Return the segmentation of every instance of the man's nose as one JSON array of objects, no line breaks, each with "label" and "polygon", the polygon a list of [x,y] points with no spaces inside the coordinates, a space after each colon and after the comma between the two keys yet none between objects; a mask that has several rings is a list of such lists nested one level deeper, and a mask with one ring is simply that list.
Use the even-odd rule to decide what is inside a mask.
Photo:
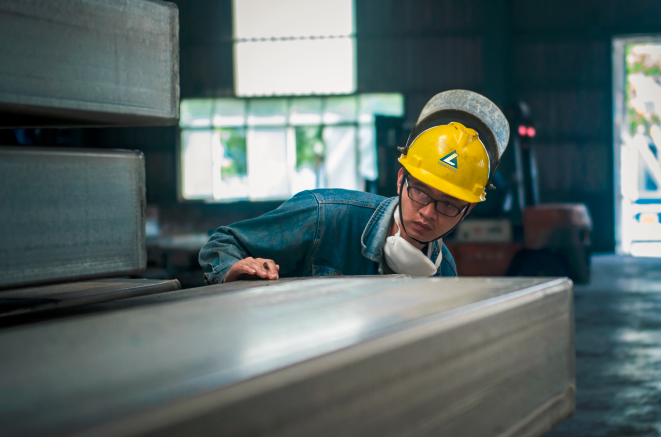
[{"label": "man's nose", "polygon": [[431,219],[435,218],[437,213],[435,209],[435,203],[431,202],[420,209],[419,211],[423,217]]}]

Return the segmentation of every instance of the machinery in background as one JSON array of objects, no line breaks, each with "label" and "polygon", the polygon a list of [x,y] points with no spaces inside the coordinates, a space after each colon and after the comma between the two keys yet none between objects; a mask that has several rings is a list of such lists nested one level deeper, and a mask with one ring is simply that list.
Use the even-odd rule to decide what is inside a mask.
[{"label": "machinery in background", "polygon": [[[463,276],[567,276],[577,283],[587,283],[590,279],[590,256],[592,221],[586,204],[540,204],[536,154],[533,142],[536,132],[527,104],[520,102],[507,112],[512,128],[510,152],[506,152],[493,181],[499,190],[489,192],[486,201],[478,205],[467,220],[461,223],[453,235],[445,241],[456,262],[459,274]],[[377,183],[377,193],[386,196],[396,196],[396,177],[400,166],[395,159],[399,156],[396,146],[405,141],[408,133],[403,119],[395,117],[376,117],[379,176]]]},{"label": "machinery in background", "polygon": [[467,220],[458,227],[453,239],[445,241],[455,260],[460,276],[567,276],[577,283],[588,283],[590,279],[590,233],[592,226],[591,217],[585,204],[548,204],[544,205],[527,206],[523,211],[522,238],[513,238],[521,233],[509,219],[477,219]]},{"label": "machinery in background", "polygon": [[[501,176],[495,183],[502,190],[491,205],[487,205],[489,218],[469,219],[461,223],[451,240],[445,242],[454,257],[459,273],[466,276],[567,276],[577,283],[588,283],[590,279],[590,256],[592,221],[586,204],[567,204],[561,203],[541,204],[540,200],[536,153],[533,141],[536,132],[527,104],[520,102],[507,111],[512,128],[511,142],[513,157],[509,162],[515,182],[507,185],[507,179]],[[477,206],[473,215],[479,217],[481,204]]]},{"label": "machinery in background", "polygon": [[396,148],[406,143],[408,135],[412,126],[405,128],[404,123],[404,118],[400,117],[384,116],[376,116],[375,121],[377,153],[378,178],[376,182],[376,193],[382,196],[389,197],[397,196],[397,177],[399,169],[403,166],[397,161],[402,153]]}]

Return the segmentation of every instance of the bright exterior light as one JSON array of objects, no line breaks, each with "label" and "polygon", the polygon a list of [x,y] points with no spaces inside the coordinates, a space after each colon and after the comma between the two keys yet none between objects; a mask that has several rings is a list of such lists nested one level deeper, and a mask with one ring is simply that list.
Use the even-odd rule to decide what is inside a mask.
[{"label": "bright exterior light", "polygon": [[661,37],[617,38],[614,42],[613,58],[615,79],[614,83],[615,129],[615,153],[617,169],[615,175],[618,188],[616,192],[617,248],[618,252],[635,256],[661,257],[661,224],[658,219],[661,212],[661,130],[661,85],[658,81],[658,73],[661,68]]},{"label": "bright exterior light", "polygon": [[657,257],[661,256],[661,242],[648,242],[644,243],[633,243],[631,247],[631,255],[639,257]]},{"label": "bright exterior light", "polygon": [[235,64],[236,70],[235,85],[236,95],[242,96],[348,94],[355,91],[354,68],[354,39],[348,38],[260,41],[236,42],[235,47]]},{"label": "bright exterior light", "polygon": [[527,130],[525,126],[521,125],[518,129],[519,135],[524,136],[526,136],[527,132]]},{"label": "bright exterior light", "polygon": [[532,137],[530,138],[535,137],[536,133],[536,129],[535,131],[534,127],[528,127],[527,130],[527,136]]},{"label": "bright exterior light", "polygon": [[355,74],[355,42],[353,24],[353,0],[234,0],[234,39],[235,93],[240,96],[351,94],[356,91]]},{"label": "bright exterior light", "polygon": [[[194,130],[184,130],[181,137],[182,143],[181,156],[182,194],[185,199],[204,199],[212,197],[212,166],[210,165],[211,149],[211,131],[205,130],[200,131]],[[200,162],[207,162],[210,164],[200,166]]]},{"label": "bright exterior light", "polygon": [[353,32],[353,0],[234,0],[234,38],[240,40],[256,39],[316,37],[329,36],[350,36]]}]

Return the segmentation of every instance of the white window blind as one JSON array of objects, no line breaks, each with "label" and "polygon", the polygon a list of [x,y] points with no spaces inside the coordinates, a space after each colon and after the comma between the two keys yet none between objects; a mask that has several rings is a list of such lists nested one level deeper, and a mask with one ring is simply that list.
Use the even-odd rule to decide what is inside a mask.
[{"label": "white window blind", "polygon": [[349,94],[356,91],[355,68],[355,49],[353,0],[234,0],[234,50],[235,94],[242,96]]}]

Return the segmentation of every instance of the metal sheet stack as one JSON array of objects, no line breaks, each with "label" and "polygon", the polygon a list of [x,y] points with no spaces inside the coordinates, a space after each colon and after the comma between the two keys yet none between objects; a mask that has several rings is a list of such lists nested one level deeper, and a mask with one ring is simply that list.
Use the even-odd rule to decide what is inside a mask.
[{"label": "metal sheet stack", "polygon": [[[0,113],[0,127],[30,127],[171,125],[177,122],[179,105],[178,10],[172,3],[134,0],[103,2],[88,0],[66,0],[55,2],[44,0],[9,0],[0,3]],[[0,313],[6,316],[27,311],[33,312],[55,307],[114,299],[127,296],[181,288],[177,281],[126,280],[114,288],[97,282],[34,288],[35,285],[135,274],[146,268],[145,227],[145,167],[143,154],[137,151],[68,150],[53,148],[1,147],[0,155],[0,290],[29,286],[33,288],[0,292]]]},{"label": "metal sheet stack", "polygon": [[[143,296],[152,294],[179,290],[181,286],[177,280],[160,280],[117,278],[110,278],[57,284],[8,290],[0,293],[0,319],[8,325],[19,323],[17,316],[30,314],[29,321],[42,321],[45,315],[41,314],[35,317],[34,313],[49,311],[48,317],[54,316],[60,309],[83,305],[89,305],[123,298]],[[4,325],[0,321],[0,326]]]},{"label": "metal sheet stack", "polygon": [[485,278],[388,279],[387,278],[309,279],[228,292],[224,285],[187,290],[188,296],[165,302],[152,295],[137,300],[155,300],[149,305],[0,331],[0,426],[3,436],[36,435],[122,436],[219,435],[226,436],[445,435],[478,436],[540,436],[573,413],[574,405],[573,303],[571,282],[565,279]]},{"label": "metal sheet stack", "polygon": [[174,4],[158,1],[129,0],[115,1],[70,0],[3,0],[0,4],[0,89],[0,127],[87,126],[148,126],[177,124],[179,115],[179,33],[178,10]]},{"label": "metal sheet stack", "polygon": [[21,148],[0,148],[0,195],[3,204],[0,212],[2,251],[0,258],[0,288],[6,288],[59,281],[111,275],[125,275],[139,272],[146,267],[144,208],[145,200],[145,170],[143,153],[133,151],[109,151]]}]

